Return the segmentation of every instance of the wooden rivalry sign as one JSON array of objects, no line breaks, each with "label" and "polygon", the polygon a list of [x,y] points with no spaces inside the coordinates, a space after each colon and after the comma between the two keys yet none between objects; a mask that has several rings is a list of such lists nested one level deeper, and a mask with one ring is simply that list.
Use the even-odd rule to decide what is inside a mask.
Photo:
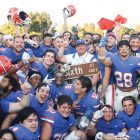
[{"label": "wooden rivalry sign", "polygon": [[93,63],[88,63],[76,65],[71,65],[70,67],[71,69],[67,72],[65,74],[66,79],[73,79],[83,75],[86,76],[92,76],[90,75],[95,74],[99,72],[98,67],[98,66],[97,62],[91,62]]}]

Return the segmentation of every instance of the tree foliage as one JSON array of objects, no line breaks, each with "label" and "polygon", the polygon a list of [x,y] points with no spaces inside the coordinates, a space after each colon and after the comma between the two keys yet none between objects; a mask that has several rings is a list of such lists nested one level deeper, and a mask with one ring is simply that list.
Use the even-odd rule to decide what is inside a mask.
[{"label": "tree foliage", "polygon": [[[45,28],[49,29],[49,28],[52,23],[50,16],[47,12],[31,12],[29,13],[31,20],[31,24],[29,29],[29,33],[32,34],[39,34],[41,35],[43,29]],[[79,33],[78,33],[80,38],[82,38],[86,31],[87,32],[94,33],[98,33],[102,35],[103,37],[104,32],[97,27],[96,27],[94,23],[86,23],[82,26],[78,26],[78,29]],[[10,23],[7,23],[3,24],[0,28],[0,32],[3,32],[5,34],[10,34],[14,36],[15,36],[16,32],[15,26]],[[131,34],[136,32],[140,32],[140,24],[137,24],[135,27],[135,29],[124,27],[120,32],[120,37],[123,33],[127,33]],[[63,29],[62,30],[63,26],[62,24],[58,25],[56,29],[57,29],[58,32],[62,33]],[[70,32],[73,25],[68,25],[68,29]],[[24,34],[23,28],[22,27],[20,28],[21,34]]]},{"label": "tree foliage", "polygon": [[[39,13],[40,12],[36,12],[34,13],[32,12],[29,14],[31,19],[31,23],[29,31],[30,34],[36,33],[39,34],[41,33],[42,29],[47,28],[49,28],[52,22],[48,13],[47,12],[43,12]],[[15,36],[16,32],[15,26],[10,23],[6,23],[4,24],[0,27],[0,31],[4,33],[5,34],[11,34]],[[20,28],[21,34],[23,34],[23,29],[22,27]]]},{"label": "tree foliage", "polygon": [[39,33],[43,30],[41,29],[48,28],[49,28],[52,22],[50,18],[50,16],[47,12],[43,12],[39,13],[40,12],[34,12],[36,13],[31,12],[30,14],[31,20],[31,25],[29,31],[30,32],[34,32]]}]

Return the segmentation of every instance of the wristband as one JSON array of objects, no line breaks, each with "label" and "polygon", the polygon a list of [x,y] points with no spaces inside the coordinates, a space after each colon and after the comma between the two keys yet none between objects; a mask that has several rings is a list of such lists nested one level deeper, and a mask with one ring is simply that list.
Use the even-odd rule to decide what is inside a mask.
[{"label": "wristband", "polygon": [[105,56],[98,56],[98,59],[105,59]]},{"label": "wristband", "polygon": [[15,64],[15,69],[18,70],[20,69],[18,64]]},{"label": "wristband", "polygon": [[23,64],[26,65],[24,64],[29,64],[29,61],[24,59],[23,61],[22,59]]},{"label": "wristband", "polygon": [[96,124],[98,120],[94,119],[90,120],[95,124]]}]

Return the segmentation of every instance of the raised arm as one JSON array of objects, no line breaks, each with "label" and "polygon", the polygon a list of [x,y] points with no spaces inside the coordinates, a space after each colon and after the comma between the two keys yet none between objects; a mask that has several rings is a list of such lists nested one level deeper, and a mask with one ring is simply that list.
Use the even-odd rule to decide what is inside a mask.
[{"label": "raised arm", "polygon": [[65,55],[64,56],[64,52],[65,48],[63,47],[59,48],[59,50],[57,56],[57,60],[63,63],[67,63],[67,59]]},{"label": "raised arm", "polygon": [[29,105],[30,98],[29,93],[31,89],[31,88],[28,83],[27,80],[28,82],[28,78],[26,78],[25,82],[22,84],[21,82],[20,85],[23,92],[23,96],[21,101],[19,102],[13,103],[9,103],[9,110],[8,111],[9,113],[14,112],[20,111],[20,110]]},{"label": "raised arm", "polygon": [[105,75],[104,76],[102,85],[100,98],[103,99],[105,94],[105,92],[107,88],[109,81],[111,73],[111,67],[105,67]]},{"label": "raised arm", "polygon": [[99,50],[99,54],[98,58],[100,62],[104,64],[106,66],[111,66],[112,64],[111,60],[105,57],[106,50],[105,47],[100,47]]}]

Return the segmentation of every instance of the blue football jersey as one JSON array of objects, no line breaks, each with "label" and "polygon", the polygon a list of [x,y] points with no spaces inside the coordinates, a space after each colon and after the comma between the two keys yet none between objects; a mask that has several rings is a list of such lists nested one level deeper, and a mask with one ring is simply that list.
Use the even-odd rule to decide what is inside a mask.
[{"label": "blue football jersey", "polygon": [[30,97],[30,101],[29,106],[34,108],[38,113],[38,114],[40,118],[42,114],[47,108],[48,110],[48,102],[46,101],[42,104],[41,105],[35,95],[32,95],[31,93]]},{"label": "blue football jersey", "polygon": [[129,131],[131,128],[137,129],[137,128],[139,125],[140,111],[140,105],[137,105],[133,114],[130,116],[124,111],[122,110],[123,111],[119,111],[117,118],[121,119],[123,122],[123,124],[124,122],[126,127]]},{"label": "blue football jersey", "polygon": [[2,115],[4,115],[9,112],[9,106],[10,102],[2,100],[0,100],[0,104],[2,111],[4,114]]},{"label": "blue football jersey", "polygon": [[70,128],[75,124],[75,120],[73,115],[71,115],[67,118],[64,118],[59,112],[52,109],[50,109],[45,111],[44,110],[43,116],[42,114],[41,120],[46,122],[50,124],[52,128],[52,133],[51,140],[63,139],[67,134]]},{"label": "blue football jersey", "polygon": [[[46,100],[44,103],[40,104],[36,96],[37,95],[30,94],[29,106],[34,108],[37,112],[39,116],[40,117],[45,110],[48,109],[48,103]],[[21,100],[23,95],[21,91],[20,90],[19,96],[18,94],[19,100]]]},{"label": "blue football jersey", "polygon": [[12,48],[1,48],[0,51],[0,55],[4,55],[8,57],[10,60],[11,58],[12,63],[18,63],[16,62],[21,61],[24,53],[25,51],[31,58],[33,55],[33,53],[31,49],[23,49],[18,55],[14,52]]},{"label": "blue football jersey", "polygon": [[58,96],[64,94],[65,91],[66,93],[65,86],[66,88],[66,83],[65,82],[61,85],[58,86],[58,84],[57,86],[53,80],[50,86],[50,97],[54,102],[57,101]]},{"label": "blue football jersey", "polygon": [[129,138],[129,140],[140,140],[140,130],[129,130],[126,135],[125,137]]},{"label": "blue football jersey", "polygon": [[126,61],[123,61],[119,55],[120,54],[115,53],[117,54],[113,54],[110,56],[111,58],[112,63],[113,67],[113,72],[115,76],[117,86],[123,88],[127,88],[134,87],[138,86],[136,85],[137,77],[138,77],[137,72],[140,68],[140,59],[134,56],[130,56]]},{"label": "blue football jersey", "polygon": [[48,79],[54,78],[54,77],[56,70],[55,66],[53,65],[48,69],[47,70],[42,62],[34,62],[36,63],[32,63],[31,66],[33,68],[42,74],[43,78],[44,79],[47,75],[48,77]]},{"label": "blue football jersey", "polygon": [[[99,108],[100,104],[100,100],[98,95],[91,90],[92,91],[89,91],[80,101],[79,99],[79,103],[76,105],[79,106],[79,109],[74,109],[74,112],[77,117],[80,116],[86,115],[90,120],[92,117],[93,112],[97,111]],[[73,102],[78,100],[78,98],[76,94],[74,92],[74,86],[70,86],[64,94],[66,94],[70,96],[72,98]]]},{"label": "blue football jersey", "polygon": [[3,100],[10,102],[17,102],[19,100],[17,99],[18,95],[17,92],[10,92],[7,96],[2,99]]},{"label": "blue football jersey", "polygon": [[10,128],[14,133],[15,134],[17,139],[20,140],[38,140],[38,136],[34,133],[32,132],[28,129],[19,124],[17,124],[15,125],[10,127]]},{"label": "blue football jersey", "polygon": [[98,132],[102,132],[106,134],[108,133],[112,133],[116,135],[120,132],[121,132],[124,127],[124,125],[122,121],[123,120],[116,119],[112,119],[109,123],[109,124],[102,118],[100,118],[97,123],[97,126],[96,127]]}]

